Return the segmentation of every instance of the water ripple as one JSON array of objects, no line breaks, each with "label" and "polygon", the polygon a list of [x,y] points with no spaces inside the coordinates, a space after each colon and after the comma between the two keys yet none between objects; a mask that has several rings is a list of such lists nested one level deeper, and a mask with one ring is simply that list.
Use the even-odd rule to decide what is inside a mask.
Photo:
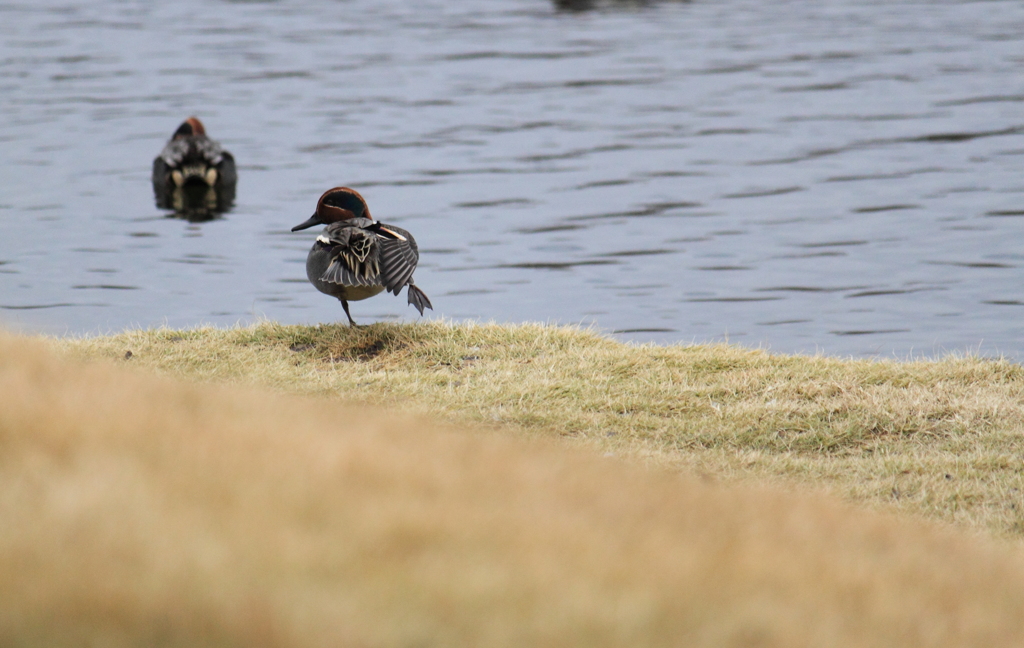
[{"label": "water ripple", "polygon": [[[1017,307],[1023,305],[1020,156],[1024,154],[1020,85],[1023,4],[926,3],[837,0],[829,5],[720,2],[466,0],[445,5],[362,1],[298,3],[202,3],[192,0],[142,6],[99,0],[66,7],[0,4],[0,107],[5,226],[0,265],[3,322],[26,329],[83,332],[138,326],[231,325],[263,317],[293,323],[336,322],[339,309],[305,281],[304,262],[315,233],[289,233],[327,187],[344,184],[363,191],[373,211],[413,231],[421,248],[416,280],[434,299],[436,316],[504,321],[587,321],[626,340],[661,342],[719,340],[729,332],[780,351],[905,355],[924,347],[1024,356]],[[194,113],[235,157],[240,177],[233,210],[201,224],[172,218],[155,204],[148,181],[153,159],[182,119]],[[411,317],[404,299],[365,301],[367,320]],[[75,300],[102,294],[103,303]]]}]

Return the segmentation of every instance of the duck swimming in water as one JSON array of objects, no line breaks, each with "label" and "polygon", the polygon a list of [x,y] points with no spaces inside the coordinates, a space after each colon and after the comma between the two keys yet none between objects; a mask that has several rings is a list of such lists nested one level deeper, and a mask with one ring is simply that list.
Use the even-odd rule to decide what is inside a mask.
[{"label": "duck swimming in water", "polygon": [[154,161],[152,178],[155,189],[166,191],[190,185],[203,185],[214,188],[233,186],[237,180],[234,157],[217,143],[206,136],[204,126],[194,115],[183,122]]},{"label": "duck swimming in water", "polygon": [[307,257],[306,271],[309,280],[320,292],[339,298],[352,327],[356,324],[350,313],[348,302],[366,299],[387,290],[397,296],[403,287],[408,287],[407,293],[408,303],[414,306],[422,316],[425,308],[433,309],[430,300],[413,282],[412,276],[418,264],[418,248],[413,236],[406,230],[374,220],[363,197],[355,190],[345,187],[337,187],[329,190],[320,197],[314,214],[304,222],[292,228],[293,233],[320,224],[327,226],[317,238]]},{"label": "duck swimming in water", "polygon": [[157,207],[174,211],[176,216],[195,222],[211,220],[230,209],[234,201],[237,178],[234,158],[217,143],[207,137],[202,123],[195,117],[189,117],[176,131],[161,153],[154,161],[152,179]]}]

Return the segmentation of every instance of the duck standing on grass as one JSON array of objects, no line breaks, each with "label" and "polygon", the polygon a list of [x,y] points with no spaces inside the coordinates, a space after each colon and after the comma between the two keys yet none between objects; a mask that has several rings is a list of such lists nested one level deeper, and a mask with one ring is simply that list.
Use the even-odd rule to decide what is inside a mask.
[{"label": "duck standing on grass", "polygon": [[350,313],[348,302],[366,299],[387,290],[397,296],[403,287],[408,286],[407,299],[422,315],[425,308],[433,309],[430,300],[413,282],[412,276],[419,259],[417,244],[411,234],[406,230],[374,220],[363,197],[352,188],[336,187],[325,192],[318,201],[315,213],[306,221],[292,228],[293,233],[322,223],[327,226],[317,238],[307,257],[306,269],[309,280],[319,291],[339,299],[352,326],[356,324]]}]

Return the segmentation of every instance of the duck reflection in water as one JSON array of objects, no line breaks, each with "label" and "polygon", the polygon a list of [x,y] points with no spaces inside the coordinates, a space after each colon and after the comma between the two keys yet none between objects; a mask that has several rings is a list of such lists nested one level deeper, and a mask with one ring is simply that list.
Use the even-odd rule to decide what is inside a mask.
[{"label": "duck reflection in water", "polygon": [[217,143],[206,136],[204,126],[194,115],[181,124],[153,163],[152,179],[157,208],[172,210],[174,216],[184,218],[192,222],[211,220],[230,209],[234,201],[237,178],[234,157]]}]

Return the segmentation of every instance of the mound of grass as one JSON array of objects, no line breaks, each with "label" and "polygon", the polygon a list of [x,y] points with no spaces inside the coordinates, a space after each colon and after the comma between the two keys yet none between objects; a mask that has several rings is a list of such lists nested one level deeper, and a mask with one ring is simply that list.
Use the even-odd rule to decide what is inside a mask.
[{"label": "mound of grass", "polygon": [[1008,361],[962,357],[906,362],[777,355],[725,345],[675,346],[629,346],[580,329],[537,325],[376,324],[358,329],[340,325],[290,326],[266,323],[249,328],[133,331],[107,337],[57,341],[56,345],[83,356],[123,359],[130,350],[130,363],[192,380],[264,385],[292,393],[334,396],[405,412],[428,413],[454,422],[484,424],[531,435],[559,437],[652,464],[681,467],[728,479],[778,479],[796,486],[828,489],[855,501],[886,505],[1002,534],[1024,535],[1024,369]]},{"label": "mound of grass", "polygon": [[[299,398],[266,390],[180,381],[105,363],[75,364],[25,340],[0,335],[0,646],[296,646],[763,646],[1011,647],[1024,644],[1024,556],[1018,546],[914,519],[859,510],[827,498],[750,485],[726,486],[568,448],[558,441],[443,429],[418,417],[390,415],[321,398]],[[289,385],[295,391],[362,393],[382,402],[416,402],[439,411],[446,381],[488,382],[512,416],[529,408],[506,394],[552,393],[559,357],[575,372],[590,368],[555,399],[565,411],[535,413],[540,417],[602,420],[603,398],[628,399],[669,390],[665,385],[630,386],[644,375],[644,362],[625,364],[628,354],[656,353],[683,398],[706,375],[719,396],[729,391],[711,380],[753,365],[771,371],[771,358],[730,349],[630,349],[577,331],[527,327],[504,332],[496,327],[383,327],[378,330],[307,329],[264,326],[249,330],[134,333],[112,340],[75,343],[81,351],[114,355],[190,376]],[[637,444],[658,436],[636,430]],[[736,393],[720,407],[745,402]],[[722,447],[746,443],[740,435]]]}]

